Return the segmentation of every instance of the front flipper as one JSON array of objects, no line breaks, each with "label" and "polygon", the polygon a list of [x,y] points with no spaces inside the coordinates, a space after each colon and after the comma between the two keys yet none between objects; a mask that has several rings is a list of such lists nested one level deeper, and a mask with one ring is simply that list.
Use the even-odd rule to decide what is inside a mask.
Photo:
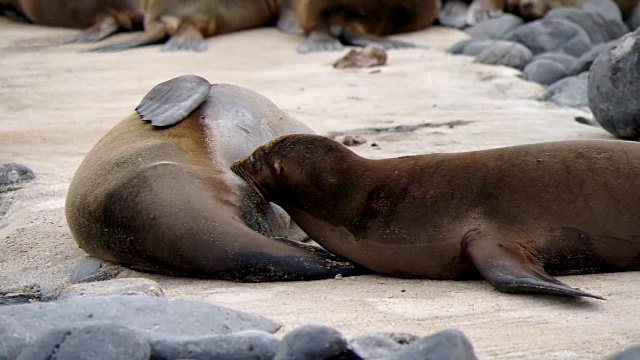
[{"label": "front flipper", "polygon": [[164,127],[174,125],[181,121],[185,118],[208,98],[211,85],[207,80],[201,77],[193,75],[184,75],[156,85],[142,100],[140,104],[135,109],[144,121],[150,121],[152,125],[159,127]]},{"label": "front flipper", "polygon": [[112,16],[104,16],[101,20],[97,22],[92,26],[86,29],[79,34],[71,38],[69,42],[74,43],[85,43],[94,42],[102,40],[111,35],[115,33],[119,30],[120,26],[116,19]]},{"label": "front flipper", "polygon": [[547,274],[537,259],[518,243],[519,234],[511,232],[474,230],[465,235],[463,242],[463,250],[466,255],[490,284],[501,292],[522,293],[544,293],[577,297],[588,297],[605,300],[602,296],[595,295],[570,287]]}]

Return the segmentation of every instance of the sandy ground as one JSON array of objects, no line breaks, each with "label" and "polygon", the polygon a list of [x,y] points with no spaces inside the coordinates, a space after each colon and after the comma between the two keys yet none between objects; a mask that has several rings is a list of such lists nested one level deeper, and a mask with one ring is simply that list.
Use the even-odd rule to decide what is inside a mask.
[{"label": "sandy ground", "polygon": [[[51,290],[65,285],[74,265],[84,256],[73,240],[65,223],[63,207],[68,184],[85,153],[116,123],[131,113],[145,93],[159,82],[187,73],[199,74],[213,82],[233,83],[256,90],[321,133],[427,123],[445,126],[425,127],[413,132],[364,135],[370,141],[375,141],[380,148],[364,145],[353,149],[364,156],[383,157],[442,151],[460,151],[551,140],[611,137],[604,130],[575,123],[573,117],[584,113],[537,101],[544,90],[538,85],[521,80],[513,69],[472,64],[472,58],[448,56],[443,50],[466,35],[453,29],[436,28],[397,37],[430,46],[427,50],[390,51],[389,64],[378,71],[366,70],[339,71],[329,65],[343,53],[299,55],[294,50],[300,38],[282,34],[273,29],[261,29],[210,39],[207,53],[162,53],[158,46],[111,54],[82,53],[83,45],[41,49],[18,49],[12,44],[20,40],[70,34],[74,32],[22,25],[0,19],[0,163],[14,161],[33,167],[39,179],[5,198],[4,208],[13,203],[0,223],[0,288],[36,282]],[[640,273],[603,274],[562,278],[566,283],[607,297],[607,301],[561,299],[550,297],[500,294],[483,281],[466,282],[407,280],[370,276],[310,282],[249,284],[162,277],[131,272],[128,276],[144,276],[157,280],[170,296],[199,299],[241,310],[261,314],[284,323],[283,333],[301,324],[313,322],[333,325],[348,335],[385,331],[427,334],[452,326],[467,333],[481,359],[597,359],[640,342]],[[445,124],[458,121],[470,122],[451,127]]]}]

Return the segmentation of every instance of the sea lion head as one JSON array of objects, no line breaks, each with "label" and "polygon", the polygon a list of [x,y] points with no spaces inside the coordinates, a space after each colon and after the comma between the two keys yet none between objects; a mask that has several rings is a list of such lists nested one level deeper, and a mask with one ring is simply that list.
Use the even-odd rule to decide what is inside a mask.
[{"label": "sea lion head", "polygon": [[549,11],[550,7],[548,0],[527,0],[513,1],[513,0],[509,3],[513,3],[513,7],[517,7],[517,9],[512,9],[513,11],[517,10],[522,17],[526,19],[537,19],[542,17]]},{"label": "sea lion head", "polygon": [[280,205],[298,206],[303,198],[305,203],[313,203],[315,198],[332,189],[338,182],[341,167],[345,166],[343,160],[354,155],[343,145],[331,139],[319,135],[303,134],[296,134],[282,136],[259,147],[249,156],[234,162],[230,170],[243,178],[268,200]]}]

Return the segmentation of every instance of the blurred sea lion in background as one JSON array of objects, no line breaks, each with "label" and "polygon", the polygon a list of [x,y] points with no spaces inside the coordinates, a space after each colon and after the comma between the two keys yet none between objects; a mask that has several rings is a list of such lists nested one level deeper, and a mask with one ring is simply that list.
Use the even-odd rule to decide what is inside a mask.
[{"label": "blurred sea lion in background", "polygon": [[143,10],[144,14],[144,32],[136,35],[129,40],[99,47],[92,50],[99,51],[117,51],[160,42],[169,37],[164,46],[164,50],[173,51],[183,50],[202,51],[207,50],[206,38],[216,35],[252,28],[274,24],[278,14],[278,0],[146,0]]},{"label": "blurred sea lion in background", "polygon": [[3,12],[12,11],[22,16],[30,22],[37,25],[51,26],[71,28],[81,28],[85,30],[78,35],[63,41],[63,43],[76,42],[92,42],[104,39],[122,29],[131,31],[142,24],[141,0],[4,0],[0,0]]},{"label": "blurred sea lion in background", "polygon": [[282,0],[278,24],[278,28],[287,33],[302,33],[308,37],[298,48],[299,53],[344,49],[344,45],[361,46],[378,45],[387,49],[398,48],[414,48],[419,46],[410,43],[383,38],[386,35],[415,31],[429,27],[433,24],[437,16],[441,0],[382,0],[376,1],[358,0]]}]

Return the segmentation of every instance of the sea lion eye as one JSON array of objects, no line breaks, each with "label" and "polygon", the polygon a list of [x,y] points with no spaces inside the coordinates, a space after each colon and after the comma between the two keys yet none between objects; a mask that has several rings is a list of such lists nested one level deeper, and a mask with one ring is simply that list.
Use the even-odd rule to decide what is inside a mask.
[{"label": "sea lion eye", "polygon": [[261,170],[261,163],[255,159],[253,155],[251,155],[248,159],[247,161],[253,170],[253,171],[257,172]]},{"label": "sea lion eye", "polygon": [[279,161],[275,161],[273,166],[276,175],[280,175],[284,169]]}]

